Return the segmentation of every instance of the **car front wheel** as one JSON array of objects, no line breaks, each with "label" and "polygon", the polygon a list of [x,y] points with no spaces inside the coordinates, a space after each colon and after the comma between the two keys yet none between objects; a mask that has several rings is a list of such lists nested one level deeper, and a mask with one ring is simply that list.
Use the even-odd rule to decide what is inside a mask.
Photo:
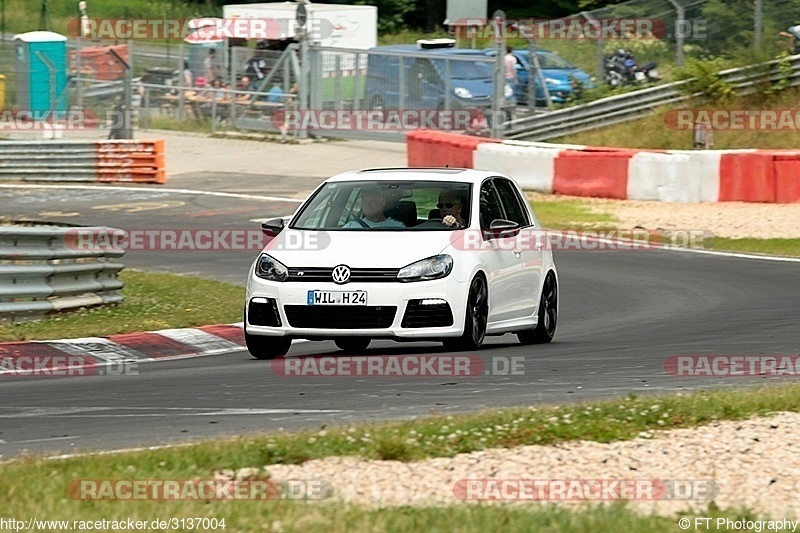
[{"label": "car front wheel", "polygon": [[467,306],[463,333],[461,337],[453,339],[445,339],[443,342],[446,349],[470,351],[479,349],[484,341],[488,319],[488,289],[485,279],[479,275],[474,278],[470,286],[467,301]]},{"label": "car front wheel", "polygon": [[291,339],[284,337],[259,336],[249,334],[245,330],[244,335],[247,348],[250,354],[257,359],[268,360],[285,355],[289,351],[291,344]]},{"label": "car front wheel", "polygon": [[523,344],[533,344],[548,343],[552,341],[555,333],[557,321],[558,288],[554,273],[549,272],[545,281],[540,299],[538,315],[538,322],[536,328],[531,330],[523,331],[517,333],[519,341]]}]

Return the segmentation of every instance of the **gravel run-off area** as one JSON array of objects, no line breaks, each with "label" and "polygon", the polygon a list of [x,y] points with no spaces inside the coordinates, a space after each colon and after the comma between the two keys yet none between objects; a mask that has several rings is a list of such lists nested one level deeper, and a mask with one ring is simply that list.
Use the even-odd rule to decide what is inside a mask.
[{"label": "gravel run-off area", "polygon": [[[776,413],[771,416],[739,421],[723,421],[697,428],[646,432],[633,440],[608,443],[577,441],[549,446],[533,445],[507,449],[494,449],[412,462],[369,460],[357,457],[335,457],[309,461],[301,465],[274,465],[241,469],[234,474],[238,480],[269,475],[274,481],[287,480],[324,481],[333,487],[334,495],[319,503],[354,504],[374,508],[405,505],[432,506],[484,503],[515,506],[554,505],[578,506],[608,504],[616,498],[626,499],[631,510],[670,517],[681,511],[702,514],[711,502],[724,509],[751,509],[764,518],[794,520],[800,518],[800,455],[795,441],[800,429],[800,413]],[[551,497],[542,497],[548,489],[520,498],[506,488],[505,497],[498,486],[488,482],[512,481],[512,487],[520,487],[523,480],[550,483]],[[575,489],[570,495],[585,498],[566,500],[567,491],[556,489],[560,482]],[[605,484],[606,492],[592,489],[594,481]],[[667,486],[680,493],[670,500]],[[472,483],[470,492],[465,492],[466,481]]]},{"label": "gravel run-off area", "polygon": [[537,201],[575,200],[586,204],[592,211],[610,214],[619,221],[615,224],[620,228],[629,230],[639,226],[649,230],[665,229],[669,230],[702,231],[719,237],[740,238],[750,237],[757,238],[800,238],[800,203],[778,204],[735,202],[701,203],[669,203],[653,201],[637,201],[548,195],[529,193],[535,210]]}]

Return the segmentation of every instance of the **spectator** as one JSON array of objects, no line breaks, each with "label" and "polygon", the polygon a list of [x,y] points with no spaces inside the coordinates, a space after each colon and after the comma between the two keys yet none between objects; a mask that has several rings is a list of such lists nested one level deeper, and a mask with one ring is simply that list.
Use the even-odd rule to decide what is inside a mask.
[{"label": "spectator", "polygon": [[183,69],[181,75],[181,85],[186,88],[194,86],[194,77],[189,65],[188,61],[183,61]]},{"label": "spectator", "polygon": [[216,60],[216,50],[212,48],[209,51],[208,55],[204,61],[204,72],[208,80],[213,80],[220,77],[219,67]]},{"label": "spectator", "polygon": [[264,50],[266,46],[266,41],[261,40],[257,45],[257,48],[252,57],[245,63],[245,73],[251,81],[250,91],[258,90],[268,71],[268,67],[267,62],[264,56]]},{"label": "spectator", "polygon": [[488,128],[488,123],[483,113],[482,109],[478,108],[475,113],[471,121],[470,126],[468,133],[476,135],[481,135],[485,133]]},{"label": "spectator", "polygon": [[278,103],[283,102],[284,98],[284,92],[280,86],[280,81],[273,80],[273,86],[267,93],[266,102]]},{"label": "spectator", "polygon": [[517,66],[517,60],[513,53],[513,48],[509,45],[507,48],[507,53],[504,58],[505,70],[505,80],[514,88],[518,83],[518,78],[516,66]]}]

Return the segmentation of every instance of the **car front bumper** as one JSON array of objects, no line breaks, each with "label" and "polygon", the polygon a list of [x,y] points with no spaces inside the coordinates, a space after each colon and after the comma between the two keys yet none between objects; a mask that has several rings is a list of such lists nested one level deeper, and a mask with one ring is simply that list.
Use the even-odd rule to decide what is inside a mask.
[{"label": "car front bumper", "polygon": [[[402,283],[398,282],[350,283],[343,285],[315,282],[273,282],[251,275],[248,283],[245,307],[245,327],[248,334],[255,335],[318,339],[332,339],[340,337],[364,336],[373,338],[422,339],[434,339],[460,336],[463,330],[468,283],[458,281],[453,275],[437,280]],[[308,291],[367,291],[367,306],[341,305],[308,305]],[[452,318],[450,324],[430,326],[429,322],[446,323],[446,311],[437,301],[445,302]],[[270,316],[265,321],[262,311]]]}]

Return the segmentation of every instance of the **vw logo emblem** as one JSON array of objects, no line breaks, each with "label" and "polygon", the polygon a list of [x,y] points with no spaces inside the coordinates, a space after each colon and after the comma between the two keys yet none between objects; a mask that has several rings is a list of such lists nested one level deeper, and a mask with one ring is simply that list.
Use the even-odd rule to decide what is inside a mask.
[{"label": "vw logo emblem", "polygon": [[349,267],[345,265],[339,265],[334,268],[332,272],[332,279],[334,283],[341,284],[347,283],[350,280],[351,272]]}]

